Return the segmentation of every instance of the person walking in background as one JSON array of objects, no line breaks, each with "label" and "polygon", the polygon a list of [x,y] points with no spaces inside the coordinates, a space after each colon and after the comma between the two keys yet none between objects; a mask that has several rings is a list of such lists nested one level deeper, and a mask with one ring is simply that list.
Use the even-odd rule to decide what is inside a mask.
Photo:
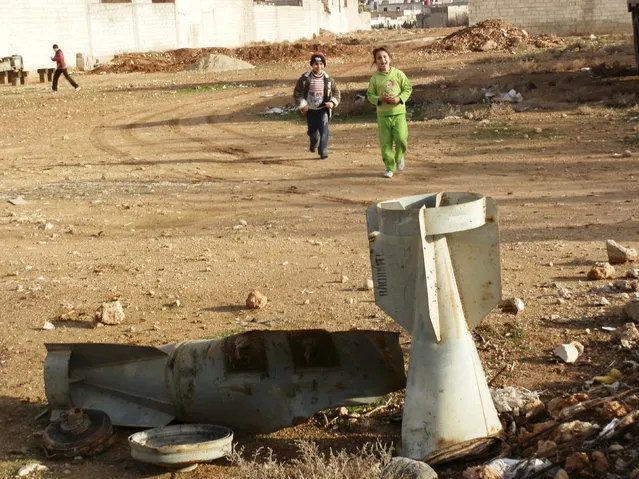
[{"label": "person walking in background", "polygon": [[334,108],[338,106],[341,98],[339,89],[335,81],[324,69],[326,65],[326,57],[321,53],[313,53],[310,60],[311,70],[303,74],[298,80],[294,89],[294,99],[301,115],[306,117],[310,144],[309,148],[310,152],[318,151],[320,159],[328,159],[328,147],[329,131],[328,124]]},{"label": "person walking in background", "polygon": [[384,177],[391,178],[397,170],[403,170],[405,166],[405,155],[407,150],[408,130],[406,116],[406,103],[412,92],[412,86],[406,75],[402,71],[390,66],[391,56],[386,47],[379,47],[372,50],[373,58],[378,70],[370,79],[366,95],[369,102],[376,106],[377,113],[378,131],[382,157],[385,167]]},{"label": "person walking in background", "polygon": [[62,75],[66,78],[76,91],[80,90],[80,86],[71,78],[67,70],[67,66],[64,58],[64,54],[57,44],[54,44],[52,47],[55,53],[51,60],[56,62],[57,66],[53,76],[52,87],[52,92],[54,95],[57,91],[59,77]]}]

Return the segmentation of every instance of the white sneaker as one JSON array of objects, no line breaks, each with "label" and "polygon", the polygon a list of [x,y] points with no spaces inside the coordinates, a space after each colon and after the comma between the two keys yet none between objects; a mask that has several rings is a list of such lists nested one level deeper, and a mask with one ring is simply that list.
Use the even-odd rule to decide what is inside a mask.
[{"label": "white sneaker", "polygon": [[389,170],[387,170],[385,171],[383,176],[387,178],[392,178],[393,176],[393,172]]},{"label": "white sneaker", "polygon": [[401,171],[402,170],[405,168],[405,162],[404,157],[402,157],[398,164],[397,168]]},{"label": "white sneaker", "polygon": [[56,95],[57,93],[57,91],[53,91],[52,89],[51,94],[52,95]]},{"label": "white sneaker", "polygon": [[75,90],[76,92],[80,90],[82,88],[79,86],[75,88]]}]

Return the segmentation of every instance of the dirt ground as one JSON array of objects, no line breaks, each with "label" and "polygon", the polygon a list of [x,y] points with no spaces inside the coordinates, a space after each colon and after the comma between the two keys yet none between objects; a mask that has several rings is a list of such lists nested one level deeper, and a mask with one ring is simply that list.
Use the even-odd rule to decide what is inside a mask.
[{"label": "dirt ground", "polygon": [[[87,478],[168,478],[172,474],[131,460],[126,438],[134,430],[118,429],[116,445],[101,455],[80,460],[47,460],[39,447],[41,434],[48,423],[42,370],[46,343],[97,342],[156,346],[185,340],[215,338],[250,330],[324,328],[333,332],[353,328],[398,331],[407,355],[411,337],[375,305],[373,292],[361,287],[371,276],[364,209],[379,201],[422,193],[472,191],[494,198],[499,208],[503,298],[521,298],[526,308],[517,315],[495,308],[474,333],[490,387],[520,386],[539,392],[543,400],[583,390],[585,382],[633,358],[632,351],[620,350],[605,327],[620,327],[627,321],[620,310],[633,293],[602,288],[611,280],[589,281],[585,275],[595,262],[607,260],[605,240],[639,250],[638,84],[630,36],[519,39],[483,52],[457,31],[458,46],[443,38],[456,30],[409,30],[320,36],[312,41],[217,51],[253,63],[255,69],[224,72],[185,72],[183,66],[205,52],[184,51],[179,68],[163,54],[131,55],[93,73],[74,73],[82,89],[76,93],[62,78],[57,96],[31,76],[25,86],[0,85],[0,431],[0,477],[13,477],[22,465],[39,461],[51,469],[44,477]],[[409,107],[409,149],[405,172],[384,179],[373,107],[359,100],[374,70],[369,51],[382,42],[392,47],[393,63],[409,76],[415,91]],[[250,451],[264,445],[287,458],[295,449],[295,439],[316,439],[323,449],[354,448],[379,437],[388,443],[399,440],[401,397],[377,415],[354,421],[322,421],[319,414],[304,424],[267,435],[237,434],[235,440]],[[266,110],[290,106],[293,88],[312,50],[324,50],[328,57],[327,69],[341,85],[343,100],[332,123],[328,160],[321,161],[309,151],[304,121],[292,113],[265,115]],[[103,302],[118,300],[124,305],[124,323],[96,328],[94,313]],[[564,364],[552,355],[553,346],[577,339],[586,349],[575,364]],[[218,461],[185,476],[201,478],[233,477],[233,467]],[[269,297],[265,309],[248,310],[244,302],[253,288]],[[523,97],[521,102],[486,102],[486,88],[500,95],[513,89]],[[437,469],[443,477],[459,477],[465,465],[447,465]],[[637,265],[629,264],[616,267],[615,280]],[[637,375],[628,374],[622,387],[637,386]],[[143,57],[152,66],[126,69],[122,65],[140,65]],[[623,447],[637,444],[635,429]],[[498,27],[494,38],[510,38]],[[605,295],[609,305],[595,301]],[[562,286],[571,294],[559,297]]]}]

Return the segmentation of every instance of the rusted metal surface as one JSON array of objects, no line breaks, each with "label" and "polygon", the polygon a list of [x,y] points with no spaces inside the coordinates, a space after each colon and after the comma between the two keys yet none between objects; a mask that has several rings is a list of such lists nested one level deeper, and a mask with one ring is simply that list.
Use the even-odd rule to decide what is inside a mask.
[{"label": "rusted metal surface", "polygon": [[490,449],[495,444],[497,440],[496,436],[498,433],[494,431],[493,435],[462,442],[449,441],[445,440],[440,441],[439,447],[436,451],[421,459],[430,465],[442,464],[470,456],[472,457],[481,455]]},{"label": "rusted metal surface", "polygon": [[233,432],[229,429],[221,426],[205,424],[188,424],[162,427],[139,432],[128,437],[132,457],[140,462],[165,467],[172,470],[182,472],[193,470],[198,463],[209,462],[229,454],[232,449]]},{"label": "rusted metal surface", "polygon": [[57,411],[75,407],[97,408],[107,412],[115,425],[150,427],[163,426],[176,419],[184,422],[214,424],[251,432],[269,432],[292,425],[322,409],[339,406],[365,403],[404,387],[406,383],[402,353],[397,333],[381,331],[353,331],[329,332],[322,330],[301,330],[297,331],[253,331],[217,340],[187,341],[155,348],[151,347],[105,344],[49,344],[45,366],[45,391],[51,407]]},{"label": "rusted metal surface", "polygon": [[114,431],[108,415],[101,411],[77,408],[73,408],[63,412],[58,420],[51,423],[45,430],[42,437],[42,445],[47,457],[65,457],[88,456],[101,453],[114,443]]}]

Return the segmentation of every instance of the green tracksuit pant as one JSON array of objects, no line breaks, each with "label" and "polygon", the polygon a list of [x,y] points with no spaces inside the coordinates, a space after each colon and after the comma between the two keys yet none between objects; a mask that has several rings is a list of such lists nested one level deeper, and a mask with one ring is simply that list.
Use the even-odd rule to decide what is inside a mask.
[{"label": "green tracksuit pant", "polygon": [[[407,122],[405,113],[389,116],[378,116],[377,120],[378,124],[378,131],[381,150],[382,158],[387,170],[394,172],[401,159],[404,157],[407,150],[407,145],[408,133]],[[393,143],[395,146],[395,151],[393,151]]]}]

